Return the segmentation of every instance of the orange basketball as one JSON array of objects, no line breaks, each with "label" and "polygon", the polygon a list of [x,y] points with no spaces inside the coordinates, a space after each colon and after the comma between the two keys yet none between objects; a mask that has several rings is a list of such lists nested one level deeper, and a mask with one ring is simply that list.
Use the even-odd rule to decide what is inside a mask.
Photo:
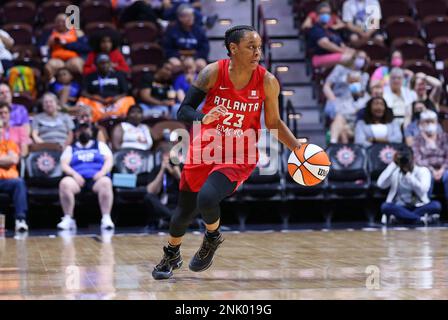
[{"label": "orange basketball", "polygon": [[294,181],[304,186],[311,186],[316,185],[323,181],[326,177],[328,175],[331,163],[327,154],[322,148],[314,144],[304,144],[299,148],[294,150],[290,155],[288,161],[288,171]]}]

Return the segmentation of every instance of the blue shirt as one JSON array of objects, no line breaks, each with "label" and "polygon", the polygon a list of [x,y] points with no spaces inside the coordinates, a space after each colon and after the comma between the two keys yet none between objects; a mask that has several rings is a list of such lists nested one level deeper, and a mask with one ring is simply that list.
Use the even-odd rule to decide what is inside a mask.
[{"label": "blue shirt", "polygon": [[176,24],[168,28],[165,34],[164,41],[164,46],[166,53],[167,58],[176,57],[180,57],[179,50],[196,50],[195,58],[202,58],[207,60],[210,48],[209,47],[209,41],[205,33],[204,29],[198,26],[194,25],[190,31],[184,30],[178,22]]},{"label": "blue shirt", "polygon": [[320,23],[316,23],[310,30],[307,35],[308,37],[308,47],[312,50],[314,55],[322,55],[334,53],[321,48],[318,44],[319,40],[326,37],[333,43],[339,46],[343,42],[340,36],[333,30],[324,28]]}]

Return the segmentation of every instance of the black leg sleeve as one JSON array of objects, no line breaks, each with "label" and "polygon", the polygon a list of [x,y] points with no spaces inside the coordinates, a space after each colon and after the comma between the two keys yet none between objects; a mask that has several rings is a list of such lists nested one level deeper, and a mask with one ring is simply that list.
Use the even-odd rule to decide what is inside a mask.
[{"label": "black leg sleeve", "polygon": [[173,237],[182,237],[185,233],[189,225],[194,218],[196,214],[197,197],[197,193],[193,192],[180,191],[179,194],[178,204],[171,219],[169,230],[170,235]]}]

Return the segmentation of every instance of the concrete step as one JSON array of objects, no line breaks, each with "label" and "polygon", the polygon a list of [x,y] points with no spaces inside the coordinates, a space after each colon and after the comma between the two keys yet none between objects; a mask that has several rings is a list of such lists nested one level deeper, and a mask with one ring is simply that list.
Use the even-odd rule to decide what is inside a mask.
[{"label": "concrete step", "polygon": [[322,118],[321,115],[321,111],[318,106],[314,106],[312,107],[311,107],[294,108],[294,113],[293,115],[289,115],[291,121],[295,121],[301,125],[306,124],[306,125],[310,125],[311,128],[316,128],[316,127],[321,125]]},{"label": "concrete step", "polygon": [[296,86],[292,86],[286,85],[282,86],[282,92],[284,96],[284,101],[285,105],[289,99],[294,107],[302,107],[318,105],[317,101],[313,95],[313,88],[311,84],[310,85]]},{"label": "concrete step", "polygon": [[305,52],[301,46],[301,42],[297,39],[285,39],[281,40],[271,40],[271,52],[272,62],[304,60],[305,56]]},{"label": "concrete step", "polygon": [[216,61],[220,59],[228,58],[227,53],[227,49],[226,49],[224,44],[224,40],[211,40],[209,41],[210,45],[209,61],[212,62]]},{"label": "concrete step", "polygon": [[252,25],[252,18],[251,9],[252,11],[251,1],[232,0],[220,1],[208,0],[206,1],[202,1],[202,12],[206,15],[218,14],[219,20],[212,29],[207,30],[207,34],[208,38],[219,37],[223,38],[226,30],[232,26],[241,24],[246,25]]},{"label": "concrete step", "polygon": [[277,71],[277,76],[278,74],[279,79],[283,85],[294,85],[307,83],[311,83],[312,80],[310,75],[307,74],[306,65],[304,62],[292,62],[278,63],[272,63],[272,70],[273,72]]},{"label": "concrete step", "polygon": [[267,30],[268,34],[271,38],[280,37],[295,37],[298,35],[298,31],[294,27],[294,22],[292,14],[292,8],[288,0],[268,0],[266,1],[262,1],[261,4],[264,14],[267,25]]}]

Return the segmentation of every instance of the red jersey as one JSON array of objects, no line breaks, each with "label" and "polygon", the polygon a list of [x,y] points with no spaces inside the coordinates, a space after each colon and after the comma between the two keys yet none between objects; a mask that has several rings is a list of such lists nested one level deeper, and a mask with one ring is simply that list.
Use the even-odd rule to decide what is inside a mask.
[{"label": "red jersey", "polygon": [[261,127],[260,120],[263,104],[265,99],[264,86],[264,77],[266,70],[261,65],[254,70],[248,84],[240,90],[235,89],[229,77],[229,58],[218,62],[219,69],[217,79],[213,87],[207,94],[202,113],[206,114],[214,107],[221,105],[228,109],[226,115],[207,125],[200,125],[200,132],[194,126],[187,157],[189,161],[185,164],[181,184],[181,190],[185,189],[185,184],[189,185],[186,189],[194,192],[198,191],[210,173],[217,171],[224,173],[231,181],[239,181],[238,186],[250,176],[258,160],[257,144]]}]

